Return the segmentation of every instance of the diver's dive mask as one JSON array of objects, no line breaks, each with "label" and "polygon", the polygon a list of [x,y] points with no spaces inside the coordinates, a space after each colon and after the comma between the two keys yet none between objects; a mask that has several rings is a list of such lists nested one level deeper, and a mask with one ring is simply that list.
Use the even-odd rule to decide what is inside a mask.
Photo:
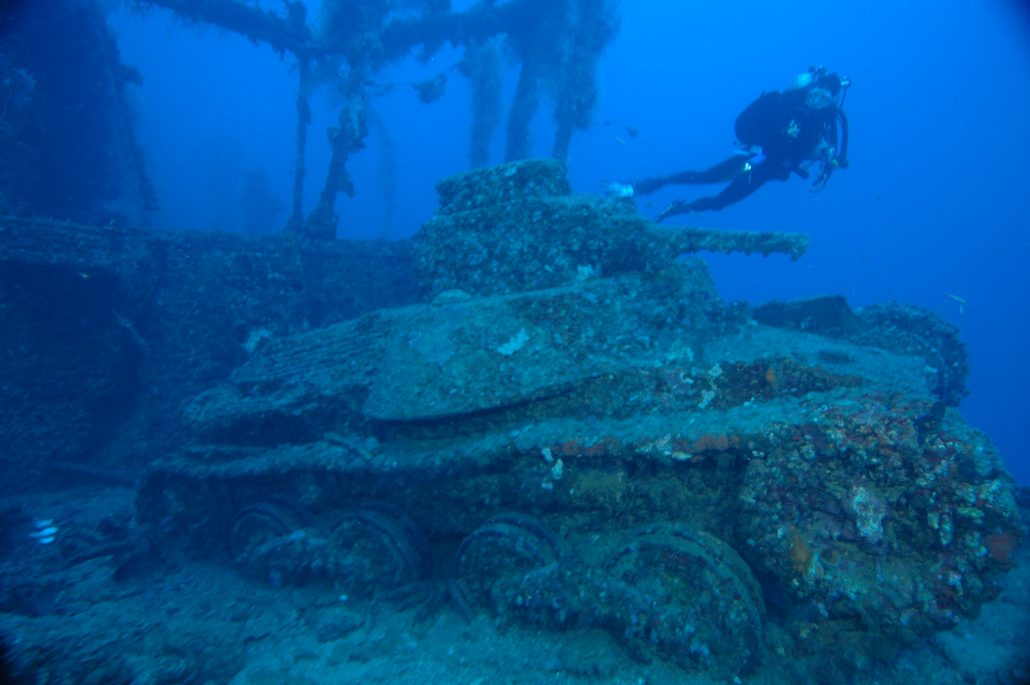
[{"label": "diver's dive mask", "polygon": [[816,110],[823,109],[834,105],[835,101],[834,97],[828,89],[818,86],[814,86],[807,90],[805,101],[807,108]]}]

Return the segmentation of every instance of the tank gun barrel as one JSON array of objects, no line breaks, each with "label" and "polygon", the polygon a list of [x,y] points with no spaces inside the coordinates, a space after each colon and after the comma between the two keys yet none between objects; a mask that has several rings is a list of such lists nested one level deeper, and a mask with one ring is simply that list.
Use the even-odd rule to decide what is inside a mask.
[{"label": "tank gun barrel", "polygon": [[807,250],[809,245],[809,237],[806,233],[788,232],[766,232],[730,231],[699,228],[656,228],[657,232],[665,233],[670,250],[676,255],[703,251],[725,253],[759,254],[766,256],[773,254],[784,254],[797,261]]}]

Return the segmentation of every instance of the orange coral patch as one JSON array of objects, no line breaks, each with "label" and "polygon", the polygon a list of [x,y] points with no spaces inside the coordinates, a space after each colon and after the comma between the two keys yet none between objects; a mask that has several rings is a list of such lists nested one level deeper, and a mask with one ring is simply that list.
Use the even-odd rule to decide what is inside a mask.
[{"label": "orange coral patch", "polygon": [[723,434],[714,435],[712,434],[705,434],[690,443],[689,451],[696,454],[705,452],[711,450],[724,451],[730,448],[731,442],[730,438]]},{"label": "orange coral patch", "polygon": [[813,552],[807,542],[795,526],[789,525],[791,549],[790,548],[791,563],[795,571],[802,575],[806,575],[811,566],[814,556]]},{"label": "orange coral patch", "polygon": [[578,455],[581,451],[581,446],[577,440],[569,440],[559,444],[558,446],[557,453],[563,456],[569,456],[569,457]]},{"label": "orange coral patch", "polygon": [[1000,563],[1009,563],[1017,542],[1017,536],[1011,531],[1006,530],[988,536],[985,543],[985,547],[993,560]]}]

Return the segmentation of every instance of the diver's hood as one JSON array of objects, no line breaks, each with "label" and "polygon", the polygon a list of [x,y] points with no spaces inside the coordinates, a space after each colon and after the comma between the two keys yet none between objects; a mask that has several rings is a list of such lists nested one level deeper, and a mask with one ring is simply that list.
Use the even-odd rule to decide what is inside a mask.
[{"label": "diver's hood", "polygon": [[836,97],[840,92],[842,88],[845,84],[841,77],[834,73],[827,73],[823,68],[814,71],[810,70],[799,74],[791,81],[786,90],[790,91],[803,90],[814,87],[824,89],[830,93],[831,97]]}]

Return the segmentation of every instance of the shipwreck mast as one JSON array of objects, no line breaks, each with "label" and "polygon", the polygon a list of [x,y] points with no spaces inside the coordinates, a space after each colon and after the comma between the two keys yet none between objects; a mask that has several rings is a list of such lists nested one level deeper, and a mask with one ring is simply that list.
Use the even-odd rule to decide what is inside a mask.
[{"label": "shipwreck mast", "polygon": [[[556,134],[551,154],[565,160],[573,133],[589,126],[596,99],[596,60],[618,29],[617,0],[512,0],[506,3],[484,0],[463,11],[452,11],[449,0],[324,0],[318,23],[310,23],[301,0],[284,0],[285,12],[281,14],[246,4],[243,0],[136,0],[140,4],[166,8],[187,19],[228,29],[298,60],[296,144],[292,210],[287,230],[315,239],[334,239],[338,220],[334,207],[340,191],[352,196],[357,191],[346,167],[350,157],[363,148],[368,134],[373,78],[388,64],[412,55],[425,61],[446,43],[464,50],[463,60],[454,68],[471,81],[473,95],[469,158],[473,167],[488,163],[489,141],[500,122],[503,54],[512,55],[521,67],[517,90],[510,108],[507,136],[507,160],[523,159],[530,151],[529,124],[545,96],[553,100]],[[308,95],[320,85],[314,73],[340,74],[334,84],[345,97],[335,124],[328,132],[332,156],[317,204],[306,217],[301,203],[306,175],[305,149],[311,117]],[[448,75],[445,71],[426,84],[416,84],[420,98],[428,103],[441,95]]]}]

